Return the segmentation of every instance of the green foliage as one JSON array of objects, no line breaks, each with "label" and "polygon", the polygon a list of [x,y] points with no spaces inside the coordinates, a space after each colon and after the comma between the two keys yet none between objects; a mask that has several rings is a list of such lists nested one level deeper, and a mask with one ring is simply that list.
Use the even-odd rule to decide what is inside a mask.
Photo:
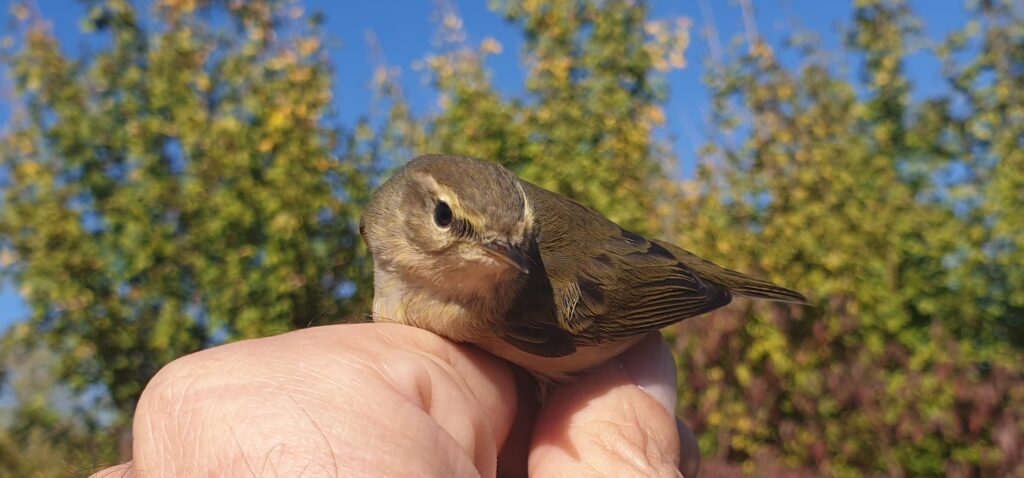
[{"label": "green foliage", "polygon": [[460,19],[452,12],[442,14],[442,52],[425,60],[444,109],[434,117],[412,118],[401,100],[395,105],[392,118],[399,143],[415,152],[442,152],[494,159],[537,184],[589,204],[620,223],[644,233],[657,230],[657,216],[649,215],[657,197],[649,192],[659,188],[665,164],[672,160],[665,145],[652,140],[652,131],[664,121],[664,71],[683,66],[682,52],[689,40],[686,22],[649,22],[646,4],[629,1],[590,1],[560,0],[542,2],[512,0],[494,5],[508,20],[521,28],[527,40],[524,51],[527,73],[525,81],[526,98],[506,100],[492,87],[484,65],[485,57],[501,48],[494,39],[485,39],[477,50],[464,45]]},{"label": "green foliage", "polygon": [[97,394],[77,395],[62,381],[52,373],[54,353],[46,348],[29,348],[13,334],[0,345],[0,360],[5,364],[17,364],[16,367],[5,366],[5,388],[1,389],[5,396],[17,402],[20,406],[0,408],[0,477],[57,476],[86,476],[100,468],[113,464],[117,455],[118,435],[109,429],[109,422],[115,416],[108,397]]},{"label": "green foliage", "polygon": [[29,321],[16,326],[13,334],[27,344],[38,341],[56,353],[59,377],[78,390],[97,384],[105,385],[119,412],[118,424],[130,418],[138,393],[159,367],[178,356],[227,340],[260,336],[340,319],[369,309],[366,264],[355,228],[358,202],[368,195],[367,156],[348,147],[340,131],[328,125],[332,75],[317,22],[291,2],[156,2],[152,21],[143,22],[129,1],[111,0],[93,3],[85,26],[104,42],[95,54],[77,59],[66,56],[41,20],[24,17],[17,47],[6,56],[19,99],[11,126],[0,140],[0,167],[8,172],[0,213],[0,242],[6,275],[18,283],[33,312]]},{"label": "green foliage", "polygon": [[[950,93],[915,104],[903,65],[917,31],[910,10],[900,1],[859,2],[847,54],[864,59],[863,81],[854,83],[827,66],[810,60],[796,70],[781,66],[768,46],[758,45],[711,79],[722,146],[710,146],[698,180],[680,203],[689,214],[679,241],[720,261],[810,292],[817,306],[810,312],[776,305],[757,310],[735,308],[711,320],[683,325],[680,334],[684,410],[701,435],[702,450],[719,459],[742,462],[747,469],[774,464],[815,467],[829,475],[889,474],[1006,476],[1024,473],[1022,410],[1024,358],[1019,305],[1020,235],[1024,229],[1018,210],[1024,195],[1018,166],[1022,133],[1022,21],[1004,4],[982,3],[971,22],[985,23],[985,36],[971,45],[983,52],[963,66],[947,55]],[[809,46],[808,57],[822,57]]]}]

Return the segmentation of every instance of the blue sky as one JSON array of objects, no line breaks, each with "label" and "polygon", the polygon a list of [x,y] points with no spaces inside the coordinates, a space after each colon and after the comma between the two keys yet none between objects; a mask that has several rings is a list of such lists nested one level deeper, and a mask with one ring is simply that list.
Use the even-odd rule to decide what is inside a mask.
[{"label": "blue sky", "polygon": [[[434,29],[430,14],[437,4],[430,0],[382,0],[361,2],[349,1],[307,0],[302,3],[308,11],[320,10],[326,17],[326,31],[335,41],[331,47],[332,59],[336,70],[335,101],[342,120],[349,125],[369,108],[372,94],[368,88],[373,68],[366,37],[372,31],[386,58],[387,63],[401,68],[401,80],[414,107],[422,113],[435,109],[434,97],[424,84],[422,72],[412,70],[411,65],[431,52]],[[666,130],[680,159],[681,175],[691,171],[696,161],[696,152],[705,137],[709,97],[701,81],[704,72],[703,63],[709,56],[709,44],[704,33],[713,24],[725,46],[744,32],[742,13],[737,0],[705,0],[707,16],[702,13],[701,0],[651,0],[653,18],[684,16],[693,20],[692,43],[687,53],[688,67],[669,76],[670,98],[666,108],[668,123]],[[851,18],[853,1],[829,0],[755,0],[758,33],[779,49],[785,37],[795,31],[814,31],[827,49],[837,49],[841,42],[842,28]],[[489,60],[495,82],[502,92],[511,96],[522,93],[522,71],[519,66],[521,39],[517,31],[488,9],[486,0],[457,0],[453,3],[463,18],[468,40],[475,43],[492,36],[503,45],[503,52]],[[85,10],[80,2],[67,0],[36,0],[36,7],[51,23],[65,51],[73,55],[80,51],[85,39],[79,27]],[[922,19],[929,38],[939,38],[962,24],[965,14],[963,0],[911,0],[910,4]],[[916,93],[920,98],[942,90],[939,66],[924,54],[909,59],[908,71],[918,87]],[[11,284],[0,284],[0,330],[26,316],[29,312]],[[8,104],[9,82],[4,78],[0,83],[0,131],[9,116]],[[0,36],[6,35],[7,16],[12,0],[0,0]]]}]

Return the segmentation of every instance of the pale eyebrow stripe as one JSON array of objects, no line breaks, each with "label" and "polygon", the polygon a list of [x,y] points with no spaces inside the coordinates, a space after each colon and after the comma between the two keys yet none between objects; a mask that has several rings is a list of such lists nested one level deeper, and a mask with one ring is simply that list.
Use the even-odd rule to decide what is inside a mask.
[{"label": "pale eyebrow stripe", "polygon": [[531,223],[533,218],[532,209],[525,192],[519,179],[518,178],[514,178],[517,188],[521,196],[523,203],[523,217]]},{"label": "pale eyebrow stripe", "polygon": [[531,205],[520,180],[513,176],[516,185],[521,195],[523,202],[523,224],[524,230],[520,232],[524,235],[533,228],[534,220],[535,219]]}]

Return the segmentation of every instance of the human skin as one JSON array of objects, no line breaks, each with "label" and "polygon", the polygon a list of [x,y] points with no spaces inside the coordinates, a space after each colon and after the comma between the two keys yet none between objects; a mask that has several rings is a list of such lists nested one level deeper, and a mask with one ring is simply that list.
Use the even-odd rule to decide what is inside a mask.
[{"label": "human skin", "polygon": [[655,333],[626,353],[552,392],[541,405],[536,402],[525,375],[507,363],[470,345],[457,344],[426,331],[396,324],[363,324],[319,327],[216,347],[175,360],[156,375],[142,393],[133,422],[133,461],[97,472],[94,476],[158,477],[163,476],[483,476],[622,476],[696,476],[698,453],[692,434],[675,420],[675,365],[662,339]]}]

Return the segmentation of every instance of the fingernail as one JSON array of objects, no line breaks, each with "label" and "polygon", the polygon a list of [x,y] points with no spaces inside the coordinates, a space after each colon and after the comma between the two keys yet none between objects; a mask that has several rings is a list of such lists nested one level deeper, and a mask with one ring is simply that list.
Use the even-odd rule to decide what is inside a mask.
[{"label": "fingernail", "polygon": [[670,414],[675,415],[677,399],[676,365],[673,357],[661,335],[656,332],[647,336],[631,349],[619,357],[625,371],[635,384],[664,406]]}]

